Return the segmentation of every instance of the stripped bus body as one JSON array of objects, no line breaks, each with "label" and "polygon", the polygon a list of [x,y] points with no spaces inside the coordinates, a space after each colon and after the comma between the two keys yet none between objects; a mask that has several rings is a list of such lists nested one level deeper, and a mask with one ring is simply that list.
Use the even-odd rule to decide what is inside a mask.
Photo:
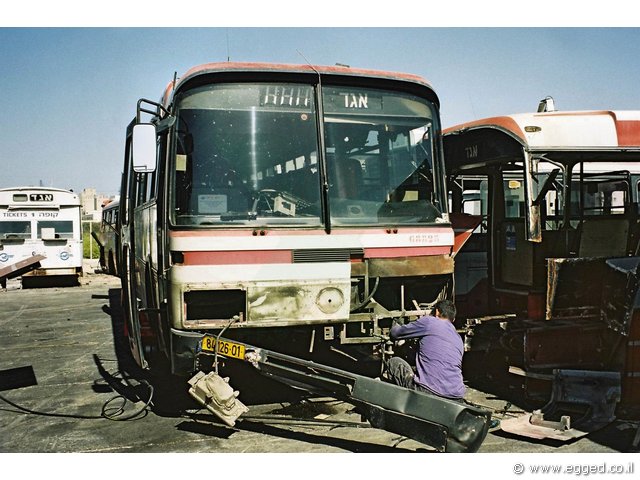
[{"label": "stripped bus body", "polygon": [[[460,311],[470,320],[466,347],[472,351],[502,351],[509,359],[510,365],[532,376],[553,375],[554,368],[618,373],[621,377],[621,404],[637,405],[640,398],[640,353],[638,346],[640,324],[636,319],[640,308],[634,263],[639,254],[640,225],[638,221],[640,181],[640,111],[557,111],[545,108],[548,100],[541,103],[541,111],[484,119],[446,129],[443,138],[453,213],[479,215],[483,222],[456,258],[456,294]],[[531,398],[549,393],[532,377],[527,384]],[[614,407],[620,396],[612,395],[610,399]]]}]

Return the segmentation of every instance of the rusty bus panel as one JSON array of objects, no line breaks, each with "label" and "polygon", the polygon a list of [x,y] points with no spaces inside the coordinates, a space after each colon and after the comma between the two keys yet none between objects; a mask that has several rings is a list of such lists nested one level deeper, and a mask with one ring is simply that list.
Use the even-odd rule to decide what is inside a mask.
[{"label": "rusty bus panel", "polygon": [[627,410],[632,411],[640,416],[640,294],[638,276],[638,269],[640,265],[640,257],[630,257],[628,258],[617,258],[607,260],[607,264],[610,268],[609,277],[605,286],[603,294],[608,301],[603,305],[603,317],[608,326],[614,331],[619,333],[625,348],[624,368],[622,372],[622,396],[621,403]]},{"label": "rusty bus panel", "polygon": [[600,309],[602,301],[603,281],[607,268],[604,258],[548,258],[547,263],[547,288],[546,313],[545,317],[548,321],[553,318],[596,319],[600,318]]},{"label": "rusty bus panel", "polygon": [[453,273],[454,269],[453,257],[446,255],[439,255],[437,256],[407,257],[382,259],[382,258],[369,259],[369,273],[371,277],[390,277],[413,276],[435,275],[448,274]]},{"label": "rusty bus panel", "polygon": [[591,323],[577,323],[572,325],[548,326],[527,329],[524,342],[524,360],[525,366],[535,369],[563,368],[602,369],[611,364],[620,343],[620,336],[611,331],[604,325],[598,325]]},{"label": "rusty bus panel", "polygon": [[606,260],[607,269],[606,278],[603,284],[603,298],[607,301],[603,301],[603,317],[607,325],[613,330],[623,335],[629,335],[632,327],[632,319],[634,311],[640,308],[640,297],[638,271],[640,264],[640,257],[628,257],[624,258],[614,258]]}]

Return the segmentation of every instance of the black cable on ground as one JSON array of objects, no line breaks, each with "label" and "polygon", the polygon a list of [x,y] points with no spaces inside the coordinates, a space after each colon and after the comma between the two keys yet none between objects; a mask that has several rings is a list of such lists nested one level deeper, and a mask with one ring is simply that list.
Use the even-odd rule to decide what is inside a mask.
[{"label": "black cable on ground", "polygon": [[[125,407],[129,400],[122,394],[117,395],[106,401],[101,408],[101,415],[95,416],[67,414],[37,411],[22,406],[0,395],[0,400],[14,407],[19,411],[3,409],[15,413],[26,413],[34,415],[63,418],[70,418],[86,420],[92,420],[105,419],[113,421],[123,421],[137,419],[138,417],[143,418],[147,415],[149,406],[152,405],[154,390],[153,386],[145,380],[141,380],[141,384],[145,384],[149,392],[149,397],[140,408],[124,416],[125,412]],[[122,378],[130,388],[135,388],[124,375]],[[115,407],[110,405],[117,400],[121,400],[121,404]]]},{"label": "black cable on ground", "polygon": [[13,410],[6,410],[15,413],[21,413],[21,412],[36,415],[54,417],[66,418],[87,419],[95,420],[96,419],[102,419],[105,417],[99,416],[88,416],[80,415],[62,414],[46,412],[35,411],[17,404],[0,395],[0,400],[6,403],[19,410],[20,412],[17,412]]},{"label": "black cable on ground", "polygon": [[[139,409],[125,416],[124,417],[125,411],[124,407],[129,401],[125,396],[120,394],[113,397],[105,402],[102,407],[101,416],[106,419],[114,421],[123,421],[135,419],[142,415],[141,419],[148,414],[148,408],[152,403],[154,392],[153,386],[145,380],[141,380],[141,383],[146,385],[149,391],[149,397]],[[119,399],[121,402],[120,406],[111,406],[111,404]],[[124,376],[123,379],[130,387],[133,387]]]}]

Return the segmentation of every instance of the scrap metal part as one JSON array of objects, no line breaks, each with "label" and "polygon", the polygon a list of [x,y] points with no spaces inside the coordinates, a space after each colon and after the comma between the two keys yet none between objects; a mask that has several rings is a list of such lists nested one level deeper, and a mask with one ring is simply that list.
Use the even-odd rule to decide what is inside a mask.
[{"label": "scrap metal part", "polygon": [[[547,404],[539,410],[515,418],[501,421],[502,430],[514,434],[537,439],[550,439],[562,441],[567,441],[582,437],[607,425],[615,420],[615,408],[621,397],[621,376],[619,372],[606,372],[579,370],[566,370],[556,369],[550,377],[553,381],[551,398]],[[572,420],[570,415],[560,415],[568,410],[573,410],[577,407],[582,407],[582,414],[579,419]],[[535,377],[541,379],[542,374]]]},{"label": "scrap metal part", "polygon": [[478,451],[488,432],[491,417],[491,413],[458,401],[451,400],[365,377],[355,378],[352,391],[347,400],[357,406],[362,414],[374,427],[404,436],[433,447],[440,452],[450,452],[461,453]]},{"label": "scrap metal part", "polygon": [[413,439],[443,452],[474,452],[479,449],[488,432],[491,416],[489,411],[465,403],[424,393],[324,365],[245,344],[245,359],[262,374],[287,385],[314,393],[331,396],[355,405],[360,414],[375,427]]},{"label": "scrap metal part", "polygon": [[5,286],[7,280],[21,275],[32,270],[40,267],[40,262],[47,258],[43,255],[38,254],[22,260],[10,265],[0,268],[0,285]]},{"label": "scrap metal part", "polygon": [[502,420],[501,425],[502,430],[513,434],[541,440],[546,439],[561,441],[569,441],[586,435],[589,433],[570,427],[570,416],[564,416],[558,421],[545,420],[544,415],[540,409],[512,419]]},{"label": "scrap metal part", "polygon": [[199,372],[187,382],[192,386],[189,390],[190,395],[229,426],[233,427],[238,417],[249,410],[242,402],[237,399],[239,392],[232,389],[228,382],[229,378],[223,378],[214,372],[207,373]]}]

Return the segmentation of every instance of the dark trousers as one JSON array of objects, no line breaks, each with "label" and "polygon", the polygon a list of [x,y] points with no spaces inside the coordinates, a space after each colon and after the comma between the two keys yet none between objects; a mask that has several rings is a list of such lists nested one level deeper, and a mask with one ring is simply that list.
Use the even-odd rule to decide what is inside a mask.
[{"label": "dark trousers", "polygon": [[414,379],[414,371],[408,362],[399,357],[392,357],[386,361],[386,372],[389,380],[393,383],[409,389],[411,389],[423,392],[457,401],[463,401],[461,399],[446,397],[440,395],[421,385],[416,383]]},{"label": "dark trousers", "polygon": [[411,366],[403,359],[399,357],[392,357],[386,361],[386,373],[389,380],[391,382],[409,389],[416,389],[419,385],[414,382],[414,372]]}]

